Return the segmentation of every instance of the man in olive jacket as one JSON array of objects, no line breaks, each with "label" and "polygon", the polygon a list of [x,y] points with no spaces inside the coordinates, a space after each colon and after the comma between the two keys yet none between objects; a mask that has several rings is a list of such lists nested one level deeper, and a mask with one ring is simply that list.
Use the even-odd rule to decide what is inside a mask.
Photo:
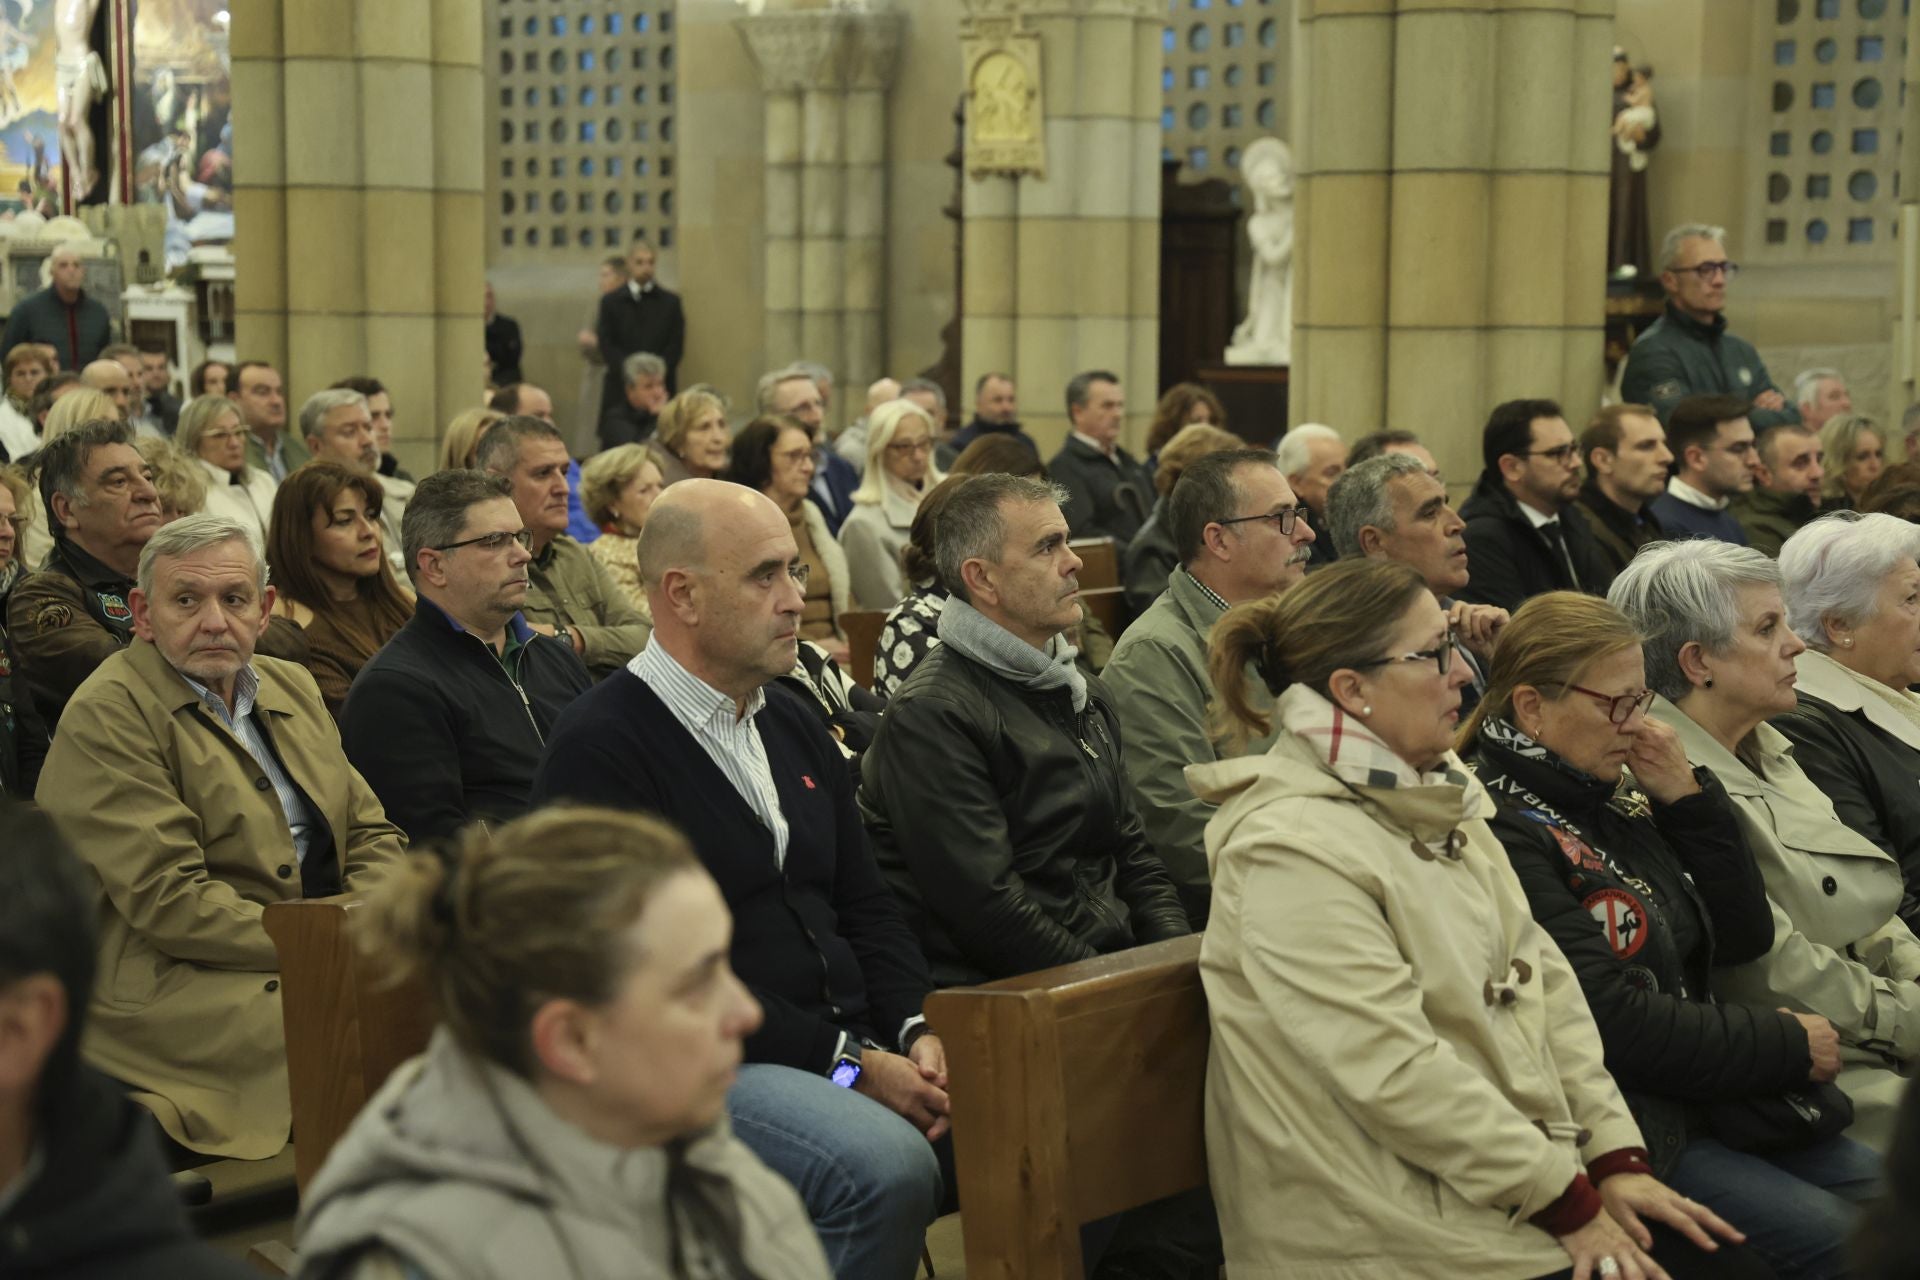
[{"label": "man in olive jacket", "polygon": [[254,532],[228,518],[199,514],[156,531],[141,553],[131,607],[135,637],[130,647],[107,658],[70,701],[43,770],[36,797],[89,864],[99,885],[100,965],[83,1051],[94,1066],[132,1089],[176,1144],[210,1156],[262,1160],[285,1146],[291,1123],[276,951],[261,922],[265,903],[366,890],[400,858],[405,842],[347,759],[312,677],[304,668],[253,653],[274,601]]},{"label": "man in olive jacket", "polygon": [[[1214,689],[1208,670],[1207,643],[1212,627],[1230,606],[1285,591],[1304,576],[1314,534],[1271,450],[1233,450],[1198,459],[1184,471],[1166,499],[1166,517],[1181,563],[1167,575],[1165,590],[1122,636],[1101,678],[1112,691],[1124,738],[1124,761],[1135,805],[1196,930],[1205,928],[1211,898],[1203,832],[1215,807],[1197,798],[1185,782],[1185,766],[1222,758],[1207,722]],[[1248,742],[1246,752],[1265,750],[1272,734]]]}]

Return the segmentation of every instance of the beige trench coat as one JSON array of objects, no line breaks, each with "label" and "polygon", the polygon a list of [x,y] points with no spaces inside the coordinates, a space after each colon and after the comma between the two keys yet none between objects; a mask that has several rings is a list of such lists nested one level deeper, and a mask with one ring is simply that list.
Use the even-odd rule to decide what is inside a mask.
[{"label": "beige trench coat", "polygon": [[[1479,785],[1361,790],[1338,780],[1300,737],[1284,731],[1266,754],[1189,767],[1187,774],[1200,797],[1221,806],[1205,831],[1215,896],[1200,958],[1213,1035],[1205,1108],[1210,1174],[1233,1280],[1526,1280],[1565,1268],[1569,1259],[1552,1237],[1525,1220],[1561,1196],[1587,1159],[1644,1142],[1604,1064],[1602,1044],[1573,972],[1536,922],[1504,852],[1484,821],[1494,807]],[[1464,840],[1457,859],[1415,853],[1414,840],[1438,844],[1456,830]],[[1459,821],[1470,791],[1478,817]]]},{"label": "beige trench coat", "polygon": [[[102,663],[69,703],[44,768],[36,796],[89,866],[99,887],[100,963],[84,1049],[94,1066],[132,1087],[174,1140],[208,1155],[258,1160],[280,1151],[289,1137],[290,1111],[276,952],[261,923],[265,904],[300,897],[302,880],[284,814],[271,784],[244,745],[201,707],[197,696],[151,644],[137,640]],[[320,810],[330,830],[348,891],[362,892],[402,856],[405,839],[348,761],[310,672],[294,664],[256,655],[252,664],[261,681],[254,710],[289,776]]]},{"label": "beige trench coat", "polygon": [[1846,1065],[1837,1082],[1855,1104],[1855,1120],[1847,1135],[1883,1151],[1888,1146],[1908,1066],[1920,1052],[1920,941],[1896,915],[1905,888],[1899,863],[1840,821],[1830,802],[1793,762],[1793,743],[1766,723],[1756,727],[1749,751],[1730,753],[1674,704],[1658,697],[1650,713],[1675,729],[1690,762],[1710,768],[1733,799],[1741,830],[1763,873],[1775,920],[1774,947],[1758,961],[1715,972],[1715,990],[1727,1001],[1814,1013],[1827,1017],[1840,1033]]}]

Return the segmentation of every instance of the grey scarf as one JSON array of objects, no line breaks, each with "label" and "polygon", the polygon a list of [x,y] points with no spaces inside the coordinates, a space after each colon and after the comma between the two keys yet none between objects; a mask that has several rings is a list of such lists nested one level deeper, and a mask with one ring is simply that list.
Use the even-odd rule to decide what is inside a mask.
[{"label": "grey scarf", "polygon": [[956,595],[947,600],[937,627],[940,640],[1004,678],[1027,689],[1040,692],[1063,688],[1070,690],[1074,712],[1081,712],[1087,703],[1086,681],[1075,662],[1078,650],[1058,634],[1049,640],[1046,650],[1037,649],[978,612]]}]

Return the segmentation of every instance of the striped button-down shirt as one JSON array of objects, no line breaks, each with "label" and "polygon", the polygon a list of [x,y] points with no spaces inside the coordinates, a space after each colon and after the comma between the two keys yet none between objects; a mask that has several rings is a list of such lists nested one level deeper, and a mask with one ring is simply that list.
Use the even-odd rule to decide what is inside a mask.
[{"label": "striped button-down shirt", "polygon": [[678,721],[695,739],[772,834],[777,864],[784,869],[790,833],[762,739],[753,721],[766,704],[765,689],[756,689],[742,714],[737,714],[735,700],[691,674],[656,639],[628,663],[628,670],[646,684],[663,702]]},{"label": "striped button-down shirt", "polygon": [[242,744],[263,770],[273,787],[286,819],[298,859],[304,864],[314,840],[317,815],[313,814],[276,757],[266,736],[252,715],[260,681],[250,664],[240,670],[235,679],[234,709],[230,715],[224,699],[182,671],[181,676],[200,698],[203,704]]}]

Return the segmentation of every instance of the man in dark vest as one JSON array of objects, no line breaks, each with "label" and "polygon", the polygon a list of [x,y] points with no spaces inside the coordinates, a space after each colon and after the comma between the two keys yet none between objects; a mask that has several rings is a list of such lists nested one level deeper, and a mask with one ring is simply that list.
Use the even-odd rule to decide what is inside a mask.
[{"label": "man in dark vest", "polygon": [[628,253],[628,283],[601,296],[596,331],[606,371],[600,410],[603,415],[626,400],[622,368],[627,357],[638,352],[653,353],[665,363],[665,385],[669,396],[677,390],[677,367],[684,353],[685,320],[680,297],[655,282],[656,253],[650,242],[636,237]]}]

